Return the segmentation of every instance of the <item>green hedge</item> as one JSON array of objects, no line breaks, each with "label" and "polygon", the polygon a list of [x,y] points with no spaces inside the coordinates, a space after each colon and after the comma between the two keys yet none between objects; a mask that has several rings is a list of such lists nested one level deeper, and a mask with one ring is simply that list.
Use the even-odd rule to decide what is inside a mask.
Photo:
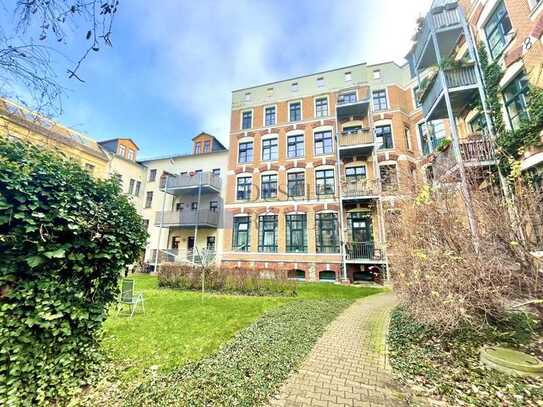
[{"label": "green hedge", "polygon": [[327,327],[352,301],[348,300],[310,300],[306,301],[295,301],[265,314],[249,327],[241,331],[215,355],[152,379],[125,393],[123,399],[112,403],[127,406],[255,406],[265,404],[269,397],[275,393],[290,373],[299,366]]},{"label": "green hedge", "polygon": [[296,296],[296,282],[288,280],[286,272],[276,273],[272,274],[235,268],[213,267],[208,267],[204,268],[176,263],[167,263],[160,266],[158,273],[158,277],[159,287],[176,289],[201,290],[202,286],[202,271],[204,274],[204,286],[205,290],[231,294],[236,294],[258,296]]},{"label": "green hedge", "polygon": [[7,405],[44,405],[67,397],[82,385],[99,359],[98,341],[101,325],[107,314],[107,306],[116,298],[118,276],[125,266],[134,262],[140,255],[147,237],[141,219],[114,182],[95,180],[76,163],[51,152],[0,137],[0,400]]}]

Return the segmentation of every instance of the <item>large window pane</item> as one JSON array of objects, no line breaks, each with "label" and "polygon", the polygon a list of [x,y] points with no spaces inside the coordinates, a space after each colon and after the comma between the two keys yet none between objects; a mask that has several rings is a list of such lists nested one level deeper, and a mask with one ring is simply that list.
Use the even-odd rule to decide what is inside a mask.
[{"label": "large window pane", "polygon": [[270,175],[263,175],[261,178],[261,195],[262,199],[271,199],[277,197],[277,174],[272,174]]},{"label": "large window pane", "polygon": [[524,72],[523,72],[508,85],[504,90],[503,94],[507,111],[511,126],[513,129],[517,129],[523,121],[528,119],[527,103],[529,86],[528,78]]},{"label": "large window pane", "polygon": [[325,170],[320,170],[316,171],[316,189],[317,195],[331,195],[335,193],[335,186],[334,169],[327,169]]},{"label": "large window pane", "polygon": [[295,214],[293,215],[287,215],[286,218],[286,246],[287,252],[307,252],[307,233],[306,214]]},{"label": "large window pane", "polygon": [[263,140],[262,145],[262,160],[265,161],[273,161],[278,159],[278,142],[277,138],[273,138],[271,139],[267,139]]},{"label": "large window pane", "polygon": [[271,126],[276,124],[276,109],[273,105],[273,107],[267,107],[265,110],[265,126]]},{"label": "large window pane", "polygon": [[377,142],[380,149],[390,149],[394,148],[393,141],[391,126],[389,124],[384,126],[376,126],[375,131]]},{"label": "large window pane", "polygon": [[288,194],[289,197],[301,197],[305,195],[305,172],[297,172],[295,173],[288,173],[287,178],[288,186],[287,184]]},{"label": "large window pane", "polygon": [[277,216],[273,215],[265,215],[259,217],[259,243],[258,252],[277,252]]},{"label": "large window pane", "polygon": [[338,227],[337,214],[334,213],[316,214],[316,227],[317,253],[338,253],[339,251]]},{"label": "large window pane", "polygon": [[301,102],[294,102],[296,103],[291,103],[289,106],[289,121],[293,122],[302,120],[301,119]]},{"label": "large window pane", "polygon": [[508,38],[508,34],[511,32],[512,28],[511,22],[506,9],[505,4],[501,2],[490,17],[484,29],[492,58],[497,58],[501,53],[507,44]]},{"label": "large window pane", "polygon": [[325,97],[321,98],[316,99],[315,104],[315,116],[318,117],[324,117],[328,116],[328,99]]},{"label": "large window pane", "polygon": [[233,223],[233,234],[232,245],[233,250],[240,251],[249,251],[250,245],[249,235],[250,229],[250,217],[244,217],[235,217]]},{"label": "large window pane", "polygon": [[374,110],[379,111],[388,109],[386,90],[379,90],[377,91],[373,91],[373,104]]},{"label": "large window pane", "polygon": [[253,161],[253,142],[245,142],[239,144],[239,155],[238,153],[239,160],[238,158],[239,163],[248,163]]},{"label": "large window pane", "polygon": [[304,135],[294,135],[288,137],[287,142],[287,152],[288,158],[299,158],[304,156]]},{"label": "large window pane", "polygon": [[247,111],[242,113],[242,129],[250,129],[252,126],[252,111]]},{"label": "large window pane", "polygon": [[237,194],[236,196],[237,200],[248,200],[251,198],[252,182],[252,178],[250,177],[240,177],[237,181]]},{"label": "large window pane", "polygon": [[315,155],[319,155],[330,154],[333,152],[333,140],[331,131],[325,131],[323,132],[318,132],[314,134]]}]

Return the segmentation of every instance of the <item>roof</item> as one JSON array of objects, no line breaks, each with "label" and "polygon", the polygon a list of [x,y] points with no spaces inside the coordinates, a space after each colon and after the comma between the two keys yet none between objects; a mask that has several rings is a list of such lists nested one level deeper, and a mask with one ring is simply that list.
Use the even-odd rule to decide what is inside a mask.
[{"label": "roof", "polygon": [[185,153],[170,155],[159,156],[146,158],[147,159],[138,160],[137,162],[142,164],[147,162],[163,160],[170,159],[184,158],[191,157],[200,157],[208,155],[223,153],[227,153],[229,149],[225,149],[223,150],[213,151],[205,153],[196,154],[190,153]]},{"label": "roof", "polygon": [[135,146],[138,151],[140,150],[138,146],[134,141],[133,139],[129,138],[112,138],[114,139],[103,140],[98,142],[98,144],[103,144],[114,141],[121,140],[127,140],[131,142]]},{"label": "roof", "polygon": [[206,132],[201,131],[199,134],[192,138],[193,142],[196,138],[203,136],[208,136],[212,138],[219,146],[225,150],[227,150],[227,148],[214,136]]}]

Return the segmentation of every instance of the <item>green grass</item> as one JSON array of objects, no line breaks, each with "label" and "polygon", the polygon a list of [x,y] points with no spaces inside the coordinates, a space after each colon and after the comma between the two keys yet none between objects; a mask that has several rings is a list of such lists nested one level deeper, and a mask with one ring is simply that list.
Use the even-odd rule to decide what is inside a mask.
[{"label": "green grass", "polygon": [[158,288],[156,276],[138,275],[136,279],[135,291],[144,293],[146,314],[137,314],[132,320],[122,315],[118,317],[112,314],[105,324],[103,347],[107,354],[114,362],[127,367],[122,379],[131,380],[153,366],[158,366],[161,371],[167,371],[212,354],[233,337],[237,332],[251,324],[264,313],[287,303],[300,300],[337,299],[355,300],[381,291],[374,288],[347,287],[330,284],[306,283],[298,283],[298,296],[293,298],[233,296],[206,294],[203,300],[201,294],[196,292]]}]

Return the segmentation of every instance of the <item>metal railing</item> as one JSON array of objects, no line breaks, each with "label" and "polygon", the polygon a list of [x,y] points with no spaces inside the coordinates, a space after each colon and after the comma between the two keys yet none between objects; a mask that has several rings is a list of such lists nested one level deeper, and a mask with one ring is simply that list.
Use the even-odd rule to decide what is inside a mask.
[{"label": "metal railing", "polygon": [[435,31],[439,30],[443,30],[449,27],[454,27],[461,23],[461,18],[456,2],[446,1],[440,1],[435,4],[430,12],[426,16],[421,30],[417,37],[417,42],[413,54],[414,61],[417,66],[424,52],[426,44],[431,33],[431,22]]},{"label": "metal railing", "polygon": [[346,256],[347,260],[381,260],[382,256],[381,250],[376,248],[376,244],[373,242],[346,242],[345,247]]},{"label": "metal railing", "polygon": [[[162,223],[164,227],[177,226],[193,226],[197,223],[202,226],[206,226],[217,227],[219,222],[219,210],[214,211],[207,209],[200,209],[196,211],[185,209],[181,211],[165,211]],[[158,226],[161,224],[162,216],[162,212],[158,211],[155,215],[155,225]]]},{"label": "metal railing", "polygon": [[460,144],[460,148],[463,161],[491,161],[495,159],[493,146],[490,140],[484,139],[479,139],[475,140],[462,141]]},{"label": "metal railing", "polygon": [[219,191],[220,191],[222,183],[221,176],[215,175],[211,172],[205,172],[201,173],[187,174],[173,176],[169,176],[167,184],[168,189],[183,188],[197,188],[200,184],[200,176],[201,180],[202,186],[209,186],[214,188]]},{"label": "metal railing", "polygon": [[[450,69],[444,71],[445,79],[448,89],[453,89],[477,84],[476,68],[473,64],[472,66]],[[422,99],[421,97],[422,108],[425,115],[429,114],[433,106],[442,93],[443,89],[442,82],[437,74],[431,85],[431,89],[423,94]]]},{"label": "metal railing", "polygon": [[342,196],[347,198],[377,196],[379,193],[378,183],[377,180],[373,180],[355,181],[344,180],[342,183]]},{"label": "metal railing", "polygon": [[[158,259],[159,263],[186,263],[186,262],[198,264],[208,264],[214,262],[216,259],[216,251],[209,249],[201,249],[197,250],[191,249],[167,248],[169,249],[160,249]],[[153,249],[151,258],[155,260],[156,253],[156,249]]]},{"label": "metal railing", "polygon": [[346,132],[341,132],[340,137],[339,143],[341,147],[350,146],[369,144],[374,144],[374,136],[370,129],[360,129],[362,130]]}]

